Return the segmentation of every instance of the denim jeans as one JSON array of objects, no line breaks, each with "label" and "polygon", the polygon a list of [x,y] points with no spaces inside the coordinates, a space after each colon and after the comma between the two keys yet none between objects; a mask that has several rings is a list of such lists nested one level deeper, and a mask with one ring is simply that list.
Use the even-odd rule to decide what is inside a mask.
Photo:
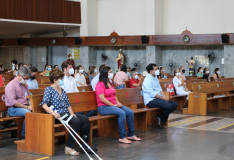
[{"label": "denim jeans", "polygon": [[[10,107],[8,110],[8,114],[10,117],[19,116],[25,117],[25,113],[30,112],[29,110],[22,108],[16,107],[12,106],[14,107]],[[22,137],[25,137],[25,121],[24,119],[22,130]]]},{"label": "denim jeans", "polygon": [[172,101],[168,101],[168,102],[164,100],[157,98],[154,99],[147,104],[148,107],[151,108],[156,108],[158,107],[163,109],[163,110],[162,114],[159,114],[158,116],[162,121],[162,122],[166,123],[167,119],[168,121],[169,114],[173,112],[177,107],[177,103],[176,103]]},{"label": "denim jeans", "polygon": [[118,86],[117,85],[116,89],[122,89],[126,88],[124,84],[122,84]]},{"label": "denim jeans", "polygon": [[134,114],[132,110],[125,106],[120,107],[120,108],[113,106],[99,106],[98,108],[98,112],[102,115],[114,115],[118,116],[118,121],[119,133],[120,139],[122,139],[126,137],[126,131],[125,126],[126,116],[127,118],[128,132],[128,136],[130,137],[135,135],[134,122]]}]

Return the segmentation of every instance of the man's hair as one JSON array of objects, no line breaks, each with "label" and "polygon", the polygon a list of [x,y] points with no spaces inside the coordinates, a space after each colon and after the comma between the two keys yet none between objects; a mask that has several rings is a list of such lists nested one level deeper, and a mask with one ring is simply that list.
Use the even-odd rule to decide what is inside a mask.
[{"label": "man's hair", "polygon": [[133,72],[134,73],[137,71],[136,68],[133,68],[130,73],[131,78],[135,78],[133,76]]},{"label": "man's hair", "polygon": [[107,64],[104,64],[100,65],[99,69],[99,73],[101,73],[101,72],[106,65]]},{"label": "man's hair", "polygon": [[120,68],[121,71],[126,72],[127,72],[127,68],[126,65],[122,65]]},{"label": "man's hair", "polygon": [[69,61],[64,61],[61,66],[61,67],[64,72],[64,68],[67,68],[69,64],[70,65],[73,66],[73,64]]},{"label": "man's hair", "polygon": [[69,54],[68,53],[68,57],[73,55]]},{"label": "man's hair", "polygon": [[78,71],[81,67],[84,67],[82,65],[78,65],[77,68]]},{"label": "man's hair", "polygon": [[54,80],[57,80],[61,78],[61,80],[64,76],[64,74],[61,70],[57,69],[53,69],[50,73],[50,74],[49,78],[51,83],[54,83]]},{"label": "man's hair", "polygon": [[29,68],[31,72],[38,72],[38,69],[34,66],[30,66]]},{"label": "man's hair", "polygon": [[15,59],[11,60],[11,62],[14,62],[12,63],[17,64],[17,60]]},{"label": "man's hair", "polygon": [[152,63],[150,63],[146,68],[147,72],[150,73],[150,70],[153,70],[153,67],[158,66],[156,64]]},{"label": "man's hair", "polygon": [[18,75],[25,76],[29,76],[30,77],[31,76],[31,72],[29,68],[24,66],[18,70]]}]

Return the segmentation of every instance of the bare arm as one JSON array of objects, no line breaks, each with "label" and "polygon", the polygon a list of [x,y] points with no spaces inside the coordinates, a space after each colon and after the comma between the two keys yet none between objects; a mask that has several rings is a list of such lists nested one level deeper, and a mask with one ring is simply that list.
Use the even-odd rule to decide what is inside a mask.
[{"label": "bare arm", "polygon": [[43,104],[42,108],[48,113],[53,115],[56,119],[60,118],[60,114],[56,112],[55,112],[50,108],[49,108],[47,104]]}]

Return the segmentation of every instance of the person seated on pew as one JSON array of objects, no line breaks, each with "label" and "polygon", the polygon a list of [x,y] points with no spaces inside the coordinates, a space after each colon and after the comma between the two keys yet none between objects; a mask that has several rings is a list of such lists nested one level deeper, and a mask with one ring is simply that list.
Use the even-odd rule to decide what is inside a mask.
[{"label": "person seated on pew", "polygon": [[0,63],[0,71],[4,71],[4,68],[2,63]]},{"label": "person seated on pew", "polygon": [[0,77],[0,87],[4,86],[4,84],[1,74]]},{"label": "person seated on pew", "polygon": [[209,82],[209,72],[208,68],[204,68],[203,75],[202,79],[207,79],[207,82]]},{"label": "person seated on pew", "polygon": [[128,81],[128,75],[126,74],[127,70],[127,69],[126,65],[122,65],[120,68],[120,71],[116,73],[115,77],[114,78],[114,82],[116,85],[116,89],[121,89],[125,88],[125,81]]},{"label": "person seated on pew", "polygon": [[[8,108],[8,114],[10,117],[19,116],[25,117],[25,113],[31,112],[32,108],[30,105],[26,97],[29,95],[29,91],[27,85],[26,86],[27,81],[31,75],[31,71],[27,67],[23,67],[19,69],[18,74],[13,80],[9,82],[5,88],[5,103]],[[22,133],[22,138],[26,137],[25,136],[25,121],[23,122]]]},{"label": "person seated on pew", "polygon": [[145,77],[142,87],[144,100],[144,103],[147,107],[152,108],[156,108],[158,107],[163,109],[163,112],[155,117],[155,118],[158,122],[159,127],[162,128],[166,129],[167,127],[166,123],[168,119],[170,113],[171,113],[177,108],[177,104],[169,99],[169,98],[165,96],[160,85],[157,75],[159,75],[158,67],[156,64],[150,63],[146,68],[149,74]]},{"label": "person seated on pew", "polygon": [[127,74],[130,80],[132,78],[131,75],[131,71],[132,69],[129,65],[127,68]]},{"label": "person seated on pew", "polygon": [[132,77],[129,81],[129,86],[130,88],[141,87],[142,83],[142,79],[137,75],[137,71],[136,68],[133,68],[131,71],[131,77]]},{"label": "person seated on pew", "polygon": [[11,70],[8,70],[7,73],[11,73],[15,71],[17,63],[17,60],[13,59],[14,60],[10,60],[12,61],[10,62],[12,66]]},{"label": "person seated on pew", "polygon": [[84,71],[84,67],[81,65],[80,64],[77,68],[78,73],[75,75],[75,80],[77,84],[78,87],[84,86],[88,86],[86,83],[86,79],[84,73],[83,75]]},{"label": "person seated on pew", "polygon": [[[77,132],[80,130],[81,136],[82,139],[87,143],[89,142],[90,128],[89,120],[87,116],[79,115],[74,114],[67,95],[65,91],[60,87],[64,85],[64,73],[61,71],[57,69],[53,69],[50,73],[50,78],[49,76],[50,81],[52,84],[48,87],[45,90],[41,104],[42,108],[48,113],[52,115],[57,119],[61,117],[66,114],[74,116],[73,117],[69,123],[73,129],[73,130]],[[72,136],[69,133],[67,141],[67,145],[65,147],[65,153],[68,154],[76,156],[79,155],[79,151],[78,153],[74,148],[75,148],[75,143],[76,143]],[[93,153],[85,146],[87,145],[82,144],[84,148],[88,153]],[[97,151],[97,149],[93,148],[94,151]],[[58,119],[57,121],[56,119],[56,123],[59,123]],[[71,63],[71,67],[72,69],[72,65]]]},{"label": "person seated on pew", "polygon": [[98,83],[99,79],[100,73],[102,70],[106,65],[107,64],[104,64],[100,65],[99,69],[99,73],[95,76],[91,82],[91,85],[94,92],[95,90],[96,84]]},{"label": "person seated on pew", "polygon": [[216,68],[214,72],[213,77],[214,81],[218,81],[219,80],[220,81],[221,80],[220,69],[218,68]]},{"label": "person seated on pew", "polygon": [[187,90],[186,85],[186,83],[184,81],[182,75],[181,77],[181,72],[177,69],[175,69],[174,72],[173,84],[175,88],[176,91],[176,95],[187,95],[187,99],[188,101],[188,96],[190,92],[189,91],[185,91]]},{"label": "person seated on pew", "polygon": [[[129,108],[125,106],[122,105],[118,100],[116,96],[116,91],[113,85],[110,81],[113,77],[113,74],[111,69],[109,66],[105,66],[101,72],[100,73],[99,81],[96,86],[95,93],[96,91],[96,96],[98,107],[98,112],[102,115],[114,115],[118,116],[118,121],[119,133],[120,139],[119,137],[119,142],[126,144],[130,144],[132,140],[136,141],[140,141],[141,139],[135,136],[134,125],[134,115],[133,111]],[[127,119],[128,131],[128,137],[126,137],[126,133],[125,124],[126,119]]]},{"label": "person seated on pew", "polygon": [[53,69],[59,69],[58,65],[54,65]]},{"label": "person seated on pew", "polygon": [[72,54],[68,54],[68,59],[66,60],[72,63],[72,67],[74,70],[75,66],[75,62],[73,58],[72,59]]},{"label": "person seated on pew", "polygon": [[45,76],[49,76],[50,74],[51,69],[52,71],[52,66],[50,65],[45,65],[45,68],[43,72],[38,75]]},{"label": "person seated on pew", "polygon": [[179,71],[181,72],[181,76],[182,76],[185,81],[186,79],[185,75],[185,71],[186,71],[184,66],[180,66]]},{"label": "person seated on pew", "polygon": [[146,77],[148,75],[147,68],[142,74],[143,77]]},{"label": "person seated on pew", "polygon": [[202,78],[203,76],[203,68],[201,67],[199,67],[197,71],[197,78]]},{"label": "person seated on pew", "polygon": [[158,77],[160,79],[167,79],[167,75],[161,74],[166,72],[165,71],[165,70],[163,66],[161,66],[159,70],[160,73]]},{"label": "person seated on pew", "polygon": [[39,89],[38,83],[36,79],[37,74],[38,70],[35,66],[33,66],[29,67],[29,68],[31,72],[31,75],[28,81],[27,80],[28,89]]},{"label": "person seated on pew", "polygon": [[89,81],[90,83],[97,74],[98,74],[98,70],[96,66],[90,66],[89,77]]},{"label": "person seated on pew", "polygon": [[18,70],[24,66],[24,64],[22,62],[20,63],[15,66],[15,70],[13,71],[13,75],[16,76],[17,76],[18,72]]}]

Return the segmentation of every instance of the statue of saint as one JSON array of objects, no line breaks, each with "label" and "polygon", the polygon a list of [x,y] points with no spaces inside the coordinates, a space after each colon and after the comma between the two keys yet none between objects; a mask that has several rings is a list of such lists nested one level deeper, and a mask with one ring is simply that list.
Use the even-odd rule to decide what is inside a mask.
[{"label": "statue of saint", "polygon": [[193,57],[191,57],[191,60],[187,61],[187,62],[189,66],[189,74],[190,76],[194,76],[195,74],[195,67],[194,69],[195,63],[195,59],[194,61]]},{"label": "statue of saint", "polygon": [[125,59],[122,49],[120,49],[117,57],[116,62],[118,62],[118,69],[120,69],[120,66],[124,64],[125,63]]}]

